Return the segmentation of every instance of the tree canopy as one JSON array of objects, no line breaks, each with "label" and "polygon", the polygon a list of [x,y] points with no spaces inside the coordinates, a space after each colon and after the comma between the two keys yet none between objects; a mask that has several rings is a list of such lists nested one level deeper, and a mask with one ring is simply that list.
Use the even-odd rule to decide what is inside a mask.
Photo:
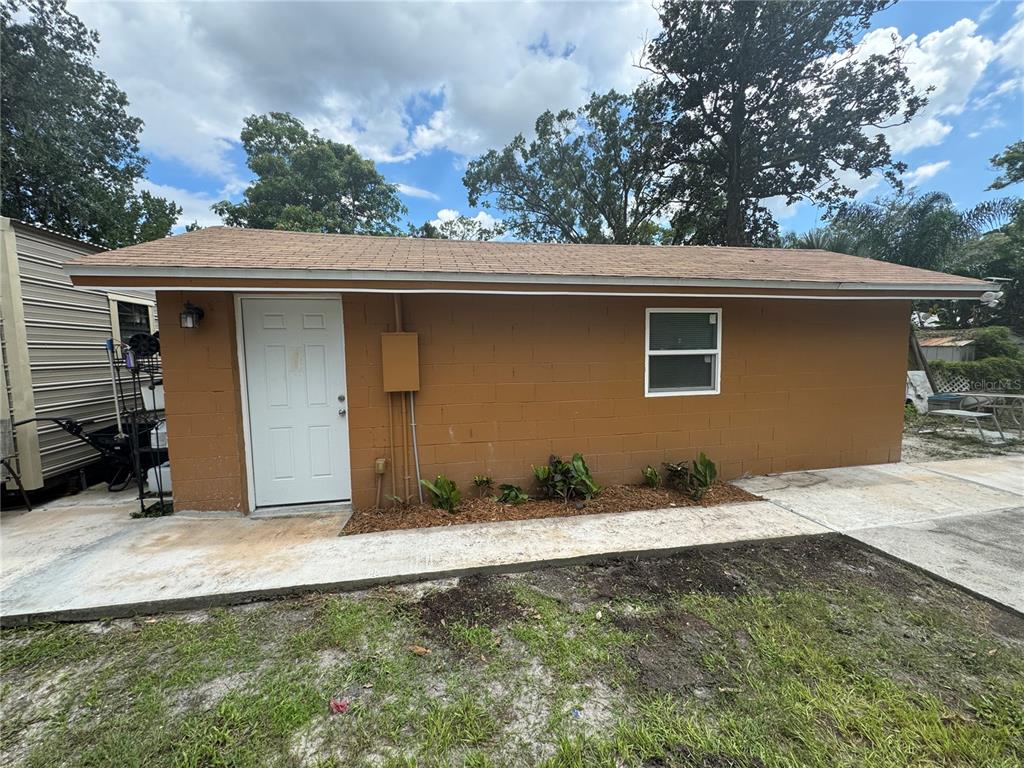
[{"label": "tree canopy", "polygon": [[751,243],[750,213],[764,215],[759,202],[779,195],[791,203],[802,199],[831,208],[855,193],[850,181],[880,171],[897,186],[904,164],[894,161],[882,128],[908,122],[926,102],[912,86],[903,63],[903,50],[896,45],[886,54],[862,55],[855,50],[859,35],[867,29],[872,16],[895,0],[781,0],[777,2],[722,1],[713,3],[666,0],[659,9],[663,31],[650,43],[643,64],[655,77],[654,86],[664,101],[671,160],[679,166],[675,184],[683,206],[677,217],[679,224],[708,216],[706,190],[721,191],[721,229],[713,240],[738,245]]},{"label": "tree canopy", "polygon": [[1019,182],[1024,181],[1024,140],[1020,140],[1007,146],[1002,152],[991,158],[990,162],[996,169],[1000,169],[1004,172],[994,180],[989,187],[990,190],[1002,189]]},{"label": "tree canopy", "polygon": [[464,179],[470,205],[495,206],[505,212],[507,229],[520,239],[577,243],[651,243],[661,236],[658,219],[664,215],[669,199],[661,168],[662,135],[656,120],[655,104],[648,93],[639,91],[631,96],[613,92],[593,96],[587,104],[576,111],[544,112],[535,123],[536,138],[529,142],[520,133],[502,150],[491,150],[469,163]]},{"label": "tree canopy", "polygon": [[444,218],[435,221],[426,221],[422,226],[409,225],[409,236],[417,238],[442,239],[477,241],[488,241],[500,236],[505,232],[504,222],[498,221],[492,226],[485,226],[478,219],[461,215]]},{"label": "tree canopy", "polygon": [[3,213],[111,249],[166,236],[182,211],[174,202],[136,189],[148,163],[138,147],[142,121],[128,113],[128,99],[115,82],[93,66],[99,37],[72,14],[61,0],[38,0],[32,3],[6,2],[0,8],[2,35],[0,63],[0,182]]},{"label": "tree canopy", "polygon": [[347,234],[399,234],[398,219],[406,210],[399,198],[396,186],[387,182],[370,160],[363,158],[352,146],[329,140],[307,130],[300,120],[287,113],[272,113],[247,117],[240,137],[248,166],[257,177],[246,189],[242,202],[220,201],[211,208],[231,226]]}]

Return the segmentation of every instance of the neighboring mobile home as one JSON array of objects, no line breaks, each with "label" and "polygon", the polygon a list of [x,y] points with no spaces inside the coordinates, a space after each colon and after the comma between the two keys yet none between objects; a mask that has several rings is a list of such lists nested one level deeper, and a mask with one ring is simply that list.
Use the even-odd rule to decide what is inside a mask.
[{"label": "neighboring mobile home", "polygon": [[17,456],[16,466],[25,488],[31,490],[98,461],[98,452],[50,422],[29,423],[12,430],[12,423],[35,417],[60,416],[89,421],[90,431],[114,424],[114,400],[105,347],[107,339],[129,338],[134,332],[155,330],[155,300],[152,293],[136,291],[76,290],[63,268],[67,261],[104,250],[84,242],[16,220],[0,216],[0,355],[0,444],[4,457]]},{"label": "neighboring mobile home", "polygon": [[417,461],[422,478],[444,473],[465,487],[475,473],[528,486],[532,467],[556,454],[584,453],[599,482],[638,482],[643,465],[688,458],[705,450],[725,476],[891,461],[900,459],[910,304],[916,298],[976,298],[992,287],[981,281],[822,251],[732,248],[528,244],[328,235],[216,227],[116,251],[84,255],[69,267],[76,286],[102,290],[155,289],[163,322],[162,345],[169,441],[176,509],[238,509],[351,500],[358,507],[373,506],[380,493],[415,494]]}]

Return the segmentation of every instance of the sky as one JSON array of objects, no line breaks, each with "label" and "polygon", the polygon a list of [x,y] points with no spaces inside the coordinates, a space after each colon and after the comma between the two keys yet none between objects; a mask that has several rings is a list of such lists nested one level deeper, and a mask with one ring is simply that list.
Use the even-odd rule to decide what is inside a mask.
[{"label": "sky", "polygon": [[[581,106],[593,91],[631,90],[644,75],[635,65],[643,44],[660,30],[651,2],[223,2],[107,2],[71,0],[70,9],[100,35],[98,65],[129,95],[130,111],[145,121],[140,144],[150,163],[142,187],[175,200],[184,210],[175,232],[194,220],[205,226],[220,223],[209,206],[220,199],[238,200],[251,178],[238,140],[244,117],[257,113],[288,110],[327,138],[350,143],[397,186],[414,224],[463,214],[489,224],[501,211],[470,208],[461,179],[467,162],[488,149],[501,147],[520,131],[528,137],[540,112]],[[907,46],[906,64],[912,81],[921,88],[933,87],[928,106],[908,125],[888,131],[895,157],[909,165],[904,183],[921,191],[945,190],[962,207],[997,195],[984,190],[996,175],[987,162],[1010,142],[1024,138],[1024,3],[903,0],[878,15],[860,44],[866,51],[887,49],[894,37]],[[806,202],[766,201],[784,231],[803,231],[820,223],[822,212]],[[872,177],[854,183],[861,201],[891,192],[885,180]]]}]

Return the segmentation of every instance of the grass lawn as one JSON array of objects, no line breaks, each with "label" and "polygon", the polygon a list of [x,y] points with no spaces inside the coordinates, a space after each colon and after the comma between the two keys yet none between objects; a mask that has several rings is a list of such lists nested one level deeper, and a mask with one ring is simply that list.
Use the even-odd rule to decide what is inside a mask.
[{"label": "grass lawn", "polygon": [[[153,618],[3,631],[1,764],[99,766],[742,766],[1019,766],[1024,764],[1024,620],[842,540],[827,537],[693,552],[659,560],[607,563],[289,600]],[[330,699],[347,702],[347,712],[331,714]]]}]

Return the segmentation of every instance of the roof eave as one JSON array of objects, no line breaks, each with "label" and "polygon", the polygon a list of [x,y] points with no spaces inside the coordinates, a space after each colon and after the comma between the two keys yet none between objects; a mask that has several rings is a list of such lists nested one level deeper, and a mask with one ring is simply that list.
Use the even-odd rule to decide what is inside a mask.
[{"label": "roof eave", "polygon": [[752,289],[826,291],[850,294],[865,292],[898,292],[909,298],[945,298],[951,293],[977,299],[987,291],[998,290],[998,286],[982,281],[966,283],[933,283],[901,282],[893,283],[816,281],[812,280],[704,279],[634,276],[576,275],[411,271],[262,268],[93,265],[70,263],[64,267],[72,278],[85,277],[92,286],[96,278],[142,278],[153,282],[146,287],[169,289],[194,286],[175,285],[176,280],[260,280],[345,282],[462,283],[508,285],[583,287],[619,287]]}]

